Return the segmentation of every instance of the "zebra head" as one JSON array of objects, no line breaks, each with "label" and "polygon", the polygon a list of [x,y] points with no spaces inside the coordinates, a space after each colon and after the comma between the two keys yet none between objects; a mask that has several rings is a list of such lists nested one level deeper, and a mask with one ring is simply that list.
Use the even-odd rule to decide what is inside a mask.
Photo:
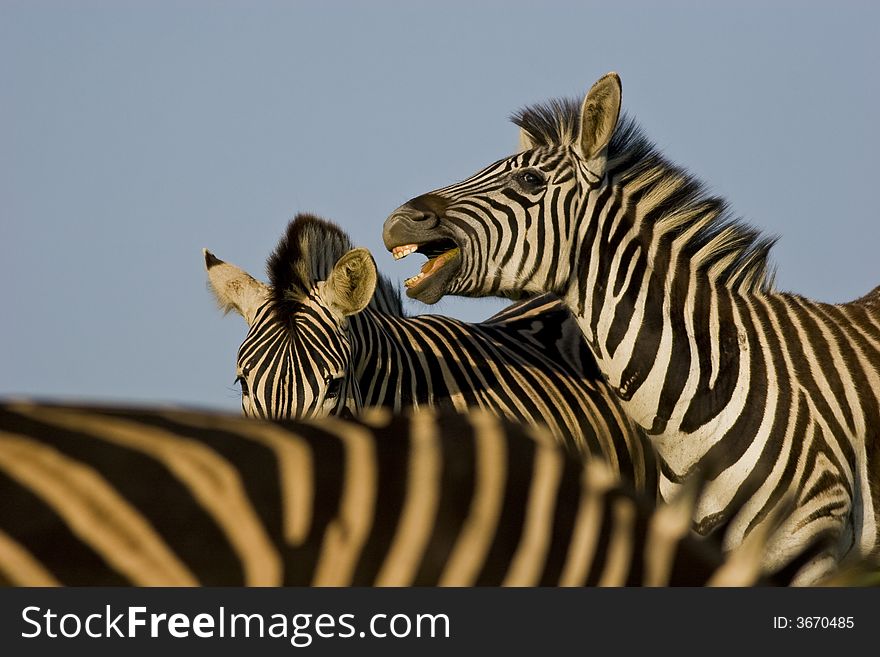
[{"label": "zebra head", "polygon": [[352,342],[348,328],[349,318],[363,310],[373,297],[378,277],[375,262],[367,249],[352,248],[348,237],[334,225],[311,215],[298,215],[289,225],[286,233],[266,263],[271,285],[260,283],[238,267],[222,261],[206,250],[205,261],[210,286],[221,308],[238,312],[249,324],[249,331],[238,352],[236,381],[241,384],[242,406],[245,415],[269,418],[297,418],[332,415],[350,415],[361,408],[360,392],[352,375]]},{"label": "zebra head", "polygon": [[579,105],[576,101],[556,101],[522,111],[512,119],[521,127],[520,150],[515,155],[498,161],[464,181],[414,198],[394,211],[385,222],[383,236],[385,244],[397,260],[413,252],[421,252],[430,258],[418,275],[406,281],[407,295],[432,304],[445,294],[515,297],[547,291],[561,293],[575,261],[576,230],[578,222],[563,220],[581,212],[592,192],[599,189],[605,178],[610,143],[618,123],[621,99],[621,83],[616,73],[609,73],[596,82]]}]

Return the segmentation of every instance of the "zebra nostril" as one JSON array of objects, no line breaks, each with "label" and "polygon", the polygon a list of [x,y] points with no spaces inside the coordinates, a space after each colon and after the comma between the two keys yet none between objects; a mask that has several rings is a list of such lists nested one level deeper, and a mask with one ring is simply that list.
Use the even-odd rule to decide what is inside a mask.
[{"label": "zebra nostril", "polygon": [[384,223],[383,232],[383,239],[386,246],[389,250],[397,246],[424,240],[426,236],[421,233],[433,229],[439,226],[451,202],[443,196],[429,193],[412,199],[395,210]]},{"label": "zebra nostril", "polygon": [[[385,222],[383,228],[383,238],[386,248],[391,249],[402,244],[407,244],[418,240],[422,230],[429,230],[438,226],[440,222],[439,216],[435,213],[404,207],[391,215]],[[414,231],[415,227],[419,231]]]},{"label": "zebra nostril", "polygon": [[407,211],[400,211],[395,213],[390,217],[389,222],[396,223],[415,223],[422,224],[430,222],[431,227],[436,226],[439,222],[439,218],[437,214],[433,212],[414,209],[410,209]]},{"label": "zebra nostril", "polygon": [[431,221],[432,223],[432,227],[439,223],[439,218],[436,214],[432,213],[422,213],[418,214],[413,214],[410,218],[415,221],[421,223]]}]

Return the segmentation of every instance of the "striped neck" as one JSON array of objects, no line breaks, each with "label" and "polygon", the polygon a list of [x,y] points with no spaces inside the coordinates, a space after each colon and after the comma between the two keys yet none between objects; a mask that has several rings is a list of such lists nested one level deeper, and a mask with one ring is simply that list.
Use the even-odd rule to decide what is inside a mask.
[{"label": "striped neck", "polygon": [[[687,205],[669,210],[681,188],[678,181],[658,166],[648,167],[623,160],[600,187],[588,190],[577,213],[573,271],[563,296],[576,318],[602,373],[619,396],[632,419],[658,439],[709,429],[748,380],[748,363],[741,358],[749,351],[749,336],[734,325],[717,323],[719,309],[733,309],[736,296],[767,289],[766,253],[770,243],[756,240],[757,233],[723,217],[721,205],[711,199],[694,199]],[[694,466],[699,457],[692,453],[681,470]],[[670,368],[676,366],[680,369],[670,377]]]},{"label": "striped neck", "polygon": [[402,353],[401,345],[408,345],[409,341],[400,337],[401,332],[406,332],[407,318],[400,315],[391,315],[375,310],[371,307],[350,318],[348,331],[352,346],[352,358],[349,369],[354,385],[358,387],[364,407],[384,406],[398,411],[417,402],[415,392],[418,382],[411,376],[402,376],[405,369],[409,371],[412,366],[406,354]]}]

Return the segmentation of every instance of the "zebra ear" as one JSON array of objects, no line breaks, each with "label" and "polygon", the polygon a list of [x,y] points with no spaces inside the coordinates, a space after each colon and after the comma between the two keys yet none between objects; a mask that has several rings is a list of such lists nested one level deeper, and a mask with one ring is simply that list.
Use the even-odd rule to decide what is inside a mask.
[{"label": "zebra ear", "polygon": [[208,275],[209,286],[222,310],[226,313],[233,310],[239,313],[250,326],[253,322],[258,308],[268,299],[270,292],[268,286],[256,280],[240,268],[219,259],[206,249],[203,249],[206,270]]},{"label": "zebra ear", "polygon": [[531,149],[535,147],[535,143],[532,136],[529,132],[522,128],[521,127],[519,137],[519,147],[518,152],[523,152]]},{"label": "zebra ear", "polygon": [[622,89],[619,76],[612,71],[599,79],[586,95],[581,109],[579,146],[581,155],[587,161],[600,159],[604,160],[606,149],[616,128],[620,113]]},{"label": "zebra ear", "polygon": [[332,308],[343,316],[348,316],[361,312],[370,302],[374,294],[378,281],[377,267],[371,254],[366,248],[355,248],[344,255],[339,259],[328,277],[324,286],[326,300]]}]

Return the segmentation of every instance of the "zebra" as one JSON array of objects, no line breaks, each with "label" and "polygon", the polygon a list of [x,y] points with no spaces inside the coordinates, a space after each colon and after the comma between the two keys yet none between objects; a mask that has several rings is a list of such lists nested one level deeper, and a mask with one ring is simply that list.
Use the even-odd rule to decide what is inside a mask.
[{"label": "zebra", "polygon": [[437,315],[404,317],[399,294],[389,279],[379,276],[369,250],[352,248],[349,236],[333,223],[310,214],[299,214],[291,221],[267,263],[271,286],[259,282],[242,270],[205,251],[205,264],[211,289],[221,307],[239,312],[251,327],[237,354],[237,380],[241,385],[243,413],[264,418],[296,418],[357,413],[366,407],[382,406],[398,412],[407,407],[427,407],[464,412],[477,407],[516,421],[547,426],[556,438],[582,454],[598,455],[639,489],[656,495],[658,466],[652,448],[644,434],[621,409],[615,396],[604,384],[569,312],[554,298],[545,295],[507,308],[483,323],[472,324]]},{"label": "zebra", "polygon": [[775,290],[768,254],[774,242],[730,213],[724,200],[711,196],[691,174],[666,160],[630,117],[620,114],[621,83],[611,72],[596,82],[582,100],[557,100],[524,109],[512,118],[521,130],[519,151],[460,182],[414,198],[394,211],[384,223],[384,244],[397,258],[415,251],[440,255],[421,269],[430,273],[407,280],[408,295],[431,304],[445,294],[515,296],[551,292],[559,296],[575,316],[598,367],[628,413],[649,434],[661,460],[660,494],[668,499],[695,469],[705,466],[709,482],[695,514],[695,529],[704,536],[741,506],[745,509],[728,534],[728,548],[756,529],[789,492],[797,501],[785,528],[766,553],[768,566],[777,567],[818,535],[831,535],[834,544],[800,572],[797,583],[809,584],[847,553],[866,554],[878,544],[877,521],[880,481],[880,287],[854,302],[831,305]]},{"label": "zebra", "polygon": [[600,460],[585,461],[561,447],[544,428],[525,428],[477,410],[465,416],[422,409],[403,415],[375,408],[356,419],[325,417],[303,421],[261,420],[220,412],[3,400],[0,411],[0,584],[8,586],[215,586],[445,586],[718,585],[785,584],[787,575],[760,577],[760,557],[766,535],[725,556],[718,542],[693,536],[688,527],[697,489],[660,508],[620,479]]}]

